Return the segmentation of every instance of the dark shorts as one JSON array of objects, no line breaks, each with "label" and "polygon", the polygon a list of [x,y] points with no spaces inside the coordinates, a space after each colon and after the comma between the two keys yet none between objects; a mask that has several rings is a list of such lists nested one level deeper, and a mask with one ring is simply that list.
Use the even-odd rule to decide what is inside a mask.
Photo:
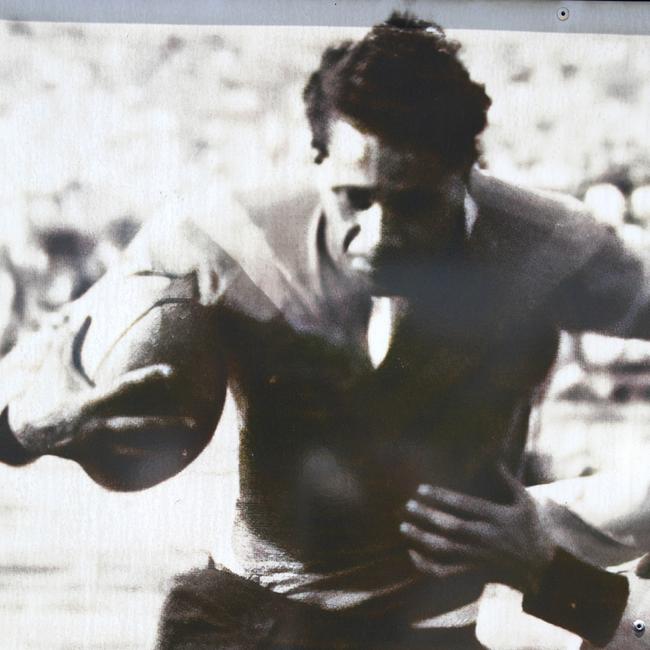
[{"label": "dark shorts", "polygon": [[388,619],[371,620],[336,612],[327,612],[315,607],[287,599],[224,569],[210,566],[178,576],[164,604],[159,627],[157,650],[231,650],[320,648],[330,650],[437,650],[470,650],[484,648],[476,639],[474,627],[437,630],[415,630]]}]

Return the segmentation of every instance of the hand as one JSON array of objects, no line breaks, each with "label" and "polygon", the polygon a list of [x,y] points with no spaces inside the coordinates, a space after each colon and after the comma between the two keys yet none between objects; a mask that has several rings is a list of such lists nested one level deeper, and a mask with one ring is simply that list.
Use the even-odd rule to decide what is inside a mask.
[{"label": "hand", "polygon": [[406,520],[399,528],[410,544],[409,554],[416,567],[423,572],[441,578],[474,573],[484,574],[487,581],[500,582],[525,592],[535,588],[546,566],[552,559],[555,547],[551,539],[547,537],[541,523],[535,503],[523,486],[501,465],[498,472],[512,496],[507,505],[428,485],[421,485],[417,491],[417,496],[406,504]]}]

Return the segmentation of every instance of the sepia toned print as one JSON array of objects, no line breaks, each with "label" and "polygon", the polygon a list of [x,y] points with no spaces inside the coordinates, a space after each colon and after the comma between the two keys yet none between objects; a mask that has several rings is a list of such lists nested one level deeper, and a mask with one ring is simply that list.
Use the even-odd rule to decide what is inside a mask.
[{"label": "sepia toned print", "polygon": [[647,147],[647,38],[451,31],[409,14],[395,14],[369,30],[3,24],[7,99],[0,125],[8,143],[2,190],[4,213],[0,456],[3,482],[0,610],[10,647],[193,648],[512,648],[643,647],[647,571],[648,479],[636,462],[645,447],[650,321],[647,275],[650,157]]}]

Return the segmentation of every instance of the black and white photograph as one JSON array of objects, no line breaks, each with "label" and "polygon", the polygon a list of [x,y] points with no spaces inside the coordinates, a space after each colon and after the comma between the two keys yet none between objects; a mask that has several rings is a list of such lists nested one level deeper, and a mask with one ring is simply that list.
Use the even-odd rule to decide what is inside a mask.
[{"label": "black and white photograph", "polygon": [[[5,650],[569,650],[650,648],[650,365],[650,35],[611,33],[450,27],[437,13],[435,2],[400,2],[365,26],[176,24],[0,20],[0,649]],[[575,3],[549,4],[549,24],[571,25]]]}]

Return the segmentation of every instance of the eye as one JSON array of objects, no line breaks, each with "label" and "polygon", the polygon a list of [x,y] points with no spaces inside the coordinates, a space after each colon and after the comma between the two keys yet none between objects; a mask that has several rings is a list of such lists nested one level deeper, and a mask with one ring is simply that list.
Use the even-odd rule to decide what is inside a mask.
[{"label": "eye", "polygon": [[414,189],[393,193],[389,198],[389,202],[392,208],[402,212],[418,213],[432,209],[439,201],[439,197],[436,193],[424,190],[418,190]]},{"label": "eye", "polygon": [[369,188],[350,186],[338,188],[337,193],[342,194],[345,198],[345,200],[350,208],[355,211],[364,211],[370,208],[376,200],[372,189]]}]

